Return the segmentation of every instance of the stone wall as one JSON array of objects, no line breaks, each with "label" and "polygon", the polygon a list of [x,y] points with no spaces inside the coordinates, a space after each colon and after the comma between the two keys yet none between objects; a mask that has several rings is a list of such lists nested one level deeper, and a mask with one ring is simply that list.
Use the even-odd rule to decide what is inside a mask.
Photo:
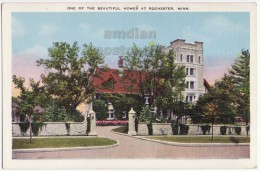
[{"label": "stone wall", "polygon": [[[153,123],[153,135],[172,135],[172,131],[171,124],[169,123]],[[190,124],[188,133],[190,135],[203,135],[200,125],[192,124]],[[138,126],[138,135],[148,135],[148,129],[147,124],[143,123],[139,123]],[[214,125],[213,128],[213,134],[216,135],[221,135],[220,131],[220,127],[223,125]],[[230,126],[232,127],[227,128],[227,134],[229,133],[229,129],[231,134],[232,135],[236,135],[235,131],[234,126]],[[241,128],[241,135],[246,135],[246,127],[244,126],[240,126]],[[212,128],[211,128],[209,133],[206,134],[211,134]],[[250,132],[249,130],[249,134],[250,136]]]},{"label": "stone wall", "polygon": [[[44,125],[40,131],[39,129],[39,135],[37,136],[51,136],[64,135],[68,135],[67,129],[66,130],[65,122],[44,122],[45,126]],[[86,121],[82,122],[70,122],[70,133],[69,135],[87,135],[86,133],[87,125]],[[29,136],[29,128],[26,133],[23,136],[20,130],[19,123],[12,123],[12,136],[14,137],[25,136]]]}]

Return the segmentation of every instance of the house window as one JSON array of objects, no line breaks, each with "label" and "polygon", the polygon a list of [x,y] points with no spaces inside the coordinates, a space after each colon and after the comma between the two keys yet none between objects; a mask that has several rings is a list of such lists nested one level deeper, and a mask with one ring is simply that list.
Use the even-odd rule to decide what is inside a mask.
[{"label": "house window", "polygon": [[180,56],[180,62],[182,62],[182,53]]},{"label": "house window", "polygon": [[194,89],[194,81],[190,81],[190,89]]},{"label": "house window", "polygon": [[194,68],[190,68],[190,75],[195,75],[194,72]]}]

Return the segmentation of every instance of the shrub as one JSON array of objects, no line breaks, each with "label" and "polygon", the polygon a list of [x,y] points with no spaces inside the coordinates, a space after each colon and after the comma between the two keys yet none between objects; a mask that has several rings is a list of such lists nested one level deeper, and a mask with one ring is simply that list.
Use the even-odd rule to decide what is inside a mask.
[{"label": "shrub", "polygon": [[221,135],[226,135],[227,129],[227,127],[226,126],[222,126],[221,125],[220,130]]},{"label": "shrub", "polygon": [[177,122],[173,120],[171,125],[172,129],[173,136],[174,135],[178,135],[178,123]]},{"label": "shrub", "polygon": [[67,135],[70,135],[70,124],[69,123],[65,123],[65,126],[67,131]]},{"label": "shrub", "polygon": [[147,123],[148,130],[148,134],[151,135],[153,135],[153,132],[152,123]]},{"label": "shrub", "polygon": [[188,134],[189,126],[184,124],[180,124],[180,135],[187,135]]},{"label": "shrub", "polygon": [[211,126],[210,127],[207,123],[207,125],[204,125],[200,126],[203,132],[203,135],[206,135],[207,131],[209,134],[210,130]]},{"label": "shrub", "polygon": [[41,130],[44,125],[44,123],[31,123],[32,128],[32,132],[34,136],[38,136],[39,132],[39,130]]},{"label": "shrub", "polygon": [[86,133],[89,133],[90,131],[90,119],[91,118],[87,117],[87,126]]},{"label": "shrub", "polygon": [[128,120],[97,120],[96,123],[97,126],[120,126],[127,125],[128,124]]},{"label": "shrub", "polygon": [[29,122],[22,122],[24,123],[19,123],[19,125],[22,136],[24,136],[24,135],[27,131],[30,125]]},{"label": "shrub", "polygon": [[234,126],[236,134],[239,135],[241,134],[241,127],[240,126],[236,126],[235,128]]}]

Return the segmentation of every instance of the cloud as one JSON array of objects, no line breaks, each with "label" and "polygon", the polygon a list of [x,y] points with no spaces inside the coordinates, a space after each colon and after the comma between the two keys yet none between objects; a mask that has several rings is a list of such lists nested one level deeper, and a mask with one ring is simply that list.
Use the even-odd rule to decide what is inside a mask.
[{"label": "cloud", "polygon": [[48,54],[47,48],[41,46],[36,44],[32,47],[21,52],[13,54],[12,59],[12,74],[23,77],[27,78],[26,79],[30,78],[34,78],[36,80],[40,80],[40,76],[41,74],[46,72],[43,67],[37,67],[37,65],[36,60],[44,58],[46,58]]},{"label": "cloud", "polygon": [[38,34],[41,36],[52,36],[56,34],[59,30],[57,26],[53,24],[43,24],[45,25],[41,25],[40,30],[39,28]]},{"label": "cloud", "polygon": [[189,26],[187,27],[181,31],[180,37],[183,39],[184,39],[188,42],[200,41],[209,43],[210,41],[210,40],[205,34],[201,34],[197,31],[193,31],[191,26]]},{"label": "cloud", "polygon": [[12,16],[12,24],[11,22],[12,26],[12,32],[14,36],[20,36],[24,34],[25,32],[24,26],[22,24],[16,17]]},{"label": "cloud", "polygon": [[87,31],[89,31],[90,25],[89,25],[85,23],[80,23],[79,26],[82,30]]},{"label": "cloud", "polygon": [[239,33],[247,32],[248,30],[247,26],[244,26],[239,23],[235,23],[235,22],[223,16],[219,15],[220,16],[216,16],[209,18],[203,22],[205,23],[201,24],[203,25],[203,31],[210,32],[216,34],[217,34]]},{"label": "cloud", "polygon": [[224,75],[224,73],[228,73],[228,71],[231,67],[234,61],[234,59],[230,59],[229,57],[223,56],[208,56],[205,58],[204,56],[204,78],[212,85],[213,85],[215,81],[223,77]]}]

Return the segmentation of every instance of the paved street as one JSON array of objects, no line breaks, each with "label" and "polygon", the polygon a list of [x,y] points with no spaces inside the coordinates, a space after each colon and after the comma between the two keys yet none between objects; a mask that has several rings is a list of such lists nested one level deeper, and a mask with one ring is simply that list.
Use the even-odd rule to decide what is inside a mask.
[{"label": "paved street", "polygon": [[58,158],[70,158],[77,159],[81,158],[96,159],[109,159],[118,158],[122,159],[139,158],[160,158],[164,159],[183,158],[189,159],[194,158],[198,159],[199,158],[250,158],[250,150],[249,146],[221,146],[213,147],[215,146],[199,147],[185,147],[179,146],[169,145],[148,141],[109,132],[113,127],[97,127],[97,131],[99,136],[106,137],[119,141],[119,145],[115,147],[100,149],[75,150],[69,151],[40,152],[24,153],[14,153],[13,156],[16,159],[35,159]]}]

